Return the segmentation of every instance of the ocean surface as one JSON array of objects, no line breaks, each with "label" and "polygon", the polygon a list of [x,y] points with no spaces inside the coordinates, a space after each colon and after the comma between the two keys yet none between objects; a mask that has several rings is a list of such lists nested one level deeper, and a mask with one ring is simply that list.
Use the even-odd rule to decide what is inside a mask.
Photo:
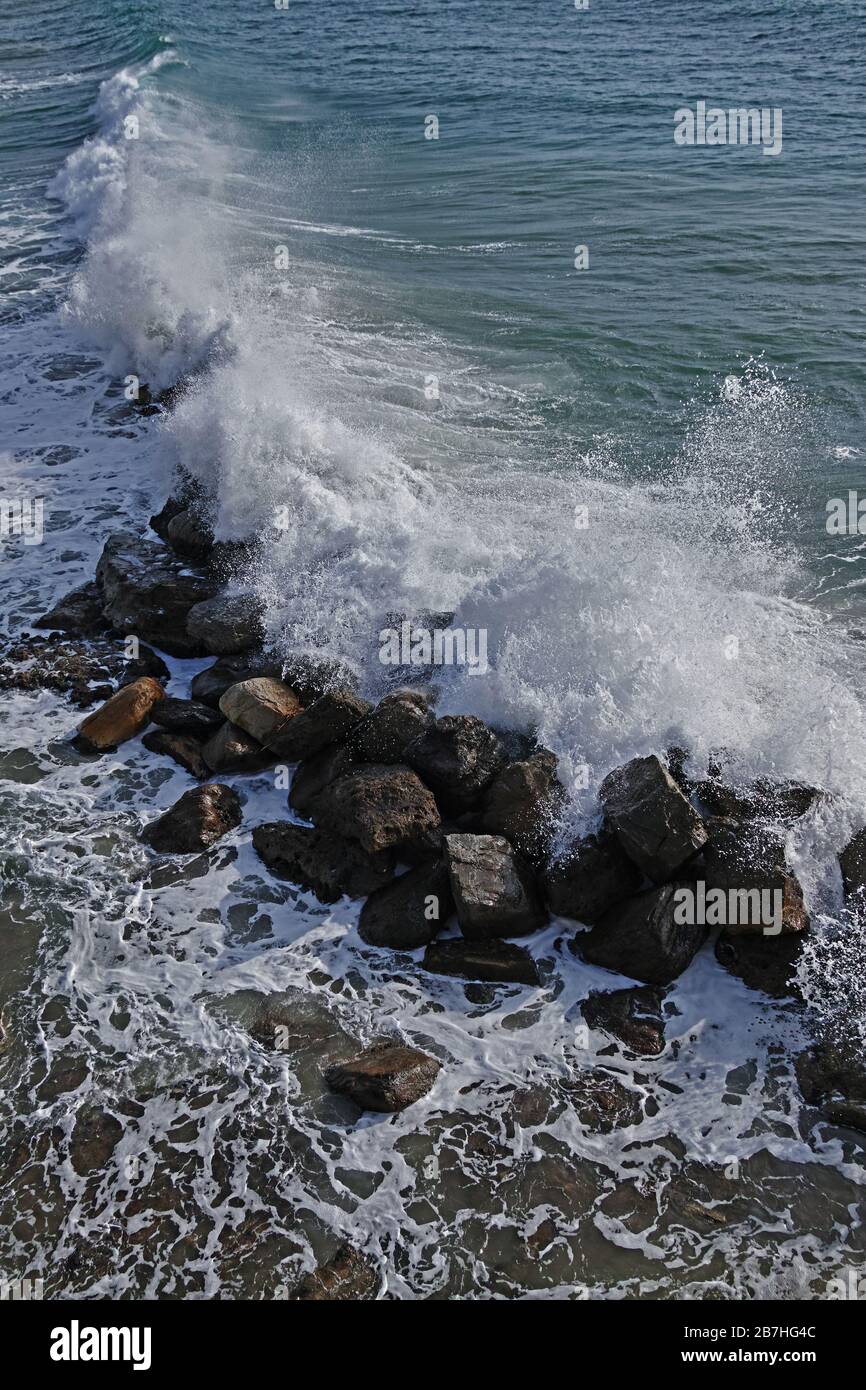
[{"label": "ocean surface", "polygon": [[[598,1057],[605,1039],[581,1029],[580,1000],[624,981],[576,961],[561,920],[529,941],[545,983],[472,1002],[459,982],[419,974],[417,957],[367,949],[356,934],[358,903],[329,907],[268,875],[250,847],[251,825],[287,814],[272,775],[237,779],[245,822],[209,856],[156,867],[136,835],[190,785],[182,772],[133,743],[94,763],[69,748],[77,711],[50,691],[0,696],[0,999],[12,1040],[0,1057],[0,1276],[41,1276],[54,1296],[275,1298],[346,1237],[377,1259],[386,1296],[403,1299],[820,1297],[828,1279],[864,1263],[864,1150],[851,1131],[809,1127],[790,1070],[815,1018],[844,1004],[850,1029],[866,1028],[866,944],[850,932],[840,947],[838,851],[866,818],[866,548],[863,536],[827,534],[827,502],[862,486],[866,426],[866,88],[864,0],[594,0],[585,13],[566,0],[328,0],[176,2],[0,0],[0,497],[44,499],[44,542],[0,537],[0,625],[15,636],[92,571],[111,530],[145,529],[180,464],[214,493],[219,538],[264,537],[261,560],[247,577],[266,601],[269,635],[282,651],[321,650],[352,663],[369,695],[382,688],[377,636],[387,614],[446,611],[489,634],[490,672],[444,671],[439,706],[536,733],[558,755],[573,828],[593,823],[599,780],[625,758],[682,744],[696,773],[723,747],[736,774],[802,778],[829,793],[789,839],[815,927],[803,981],[813,1017],[762,998],[719,967],[709,945],[672,990],[667,1051],[655,1062]],[[320,1060],[344,1033],[364,1040],[399,1032],[443,1060],[435,1091],[400,1116],[350,1118],[321,1086]],[[600,1135],[535,1101],[572,1069],[606,1061],[644,1097],[642,1124]],[[673,113],[695,103],[782,108],[784,149],[677,147]],[[257,998],[278,990],[295,1002],[299,1035],[287,1054],[265,1053],[247,1031]],[[159,389],[191,376],[193,387],[169,416],[141,419],[123,396],[130,375]],[[104,1132],[107,1113],[123,1134],[98,1166],[82,1174],[68,1157],[75,1133]],[[182,695],[204,662],[173,661],[170,693]]]}]

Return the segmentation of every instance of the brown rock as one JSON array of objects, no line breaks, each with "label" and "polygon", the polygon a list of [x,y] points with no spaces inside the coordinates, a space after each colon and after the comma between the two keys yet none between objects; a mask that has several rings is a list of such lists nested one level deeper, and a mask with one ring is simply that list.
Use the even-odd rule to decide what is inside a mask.
[{"label": "brown rock", "polygon": [[577,1072],[571,1080],[561,1084],[561,1092],[575,1111],[581,1123],[593,1133],[608,1133],[615,1129],[638,1124],[642,1118],[642,1106],[639,1094],[629,1089],[620,1081],[605,1070],[598,1068]]},{"label": "brown rock", "polygon": [[379,1276],[374,1262],[348,1244],[343,1244],[332,1258],[304,1277],[297,1286],[292,1296],[295,1301],[372,1301],[376,1299],[379,1287]]},{"label": "brown rock", "polygon": [[381,1042],[365,1049],[350,1061],[330,1067],[325,1074],[325,1081],[330,1089],[355,1101],[362,1109],[388,1113],[401,1111],[419,1100],[432,1089],[441,1067],[438,1061],[423,1052],[401,1043]]},{"label": "brown rock", "polygon": [[708,837],[702,820],[657,756],[651,755],[644,758],[637,758],[610,773],[600,786],[599,795],[608,822],[617,835],[623,850],[641,871],[656,882],[667,881],[704,846]]},{"label": "brown rock", "polygon": [[505,763],[505,753],[497,736],[479,719],[473,716],[457,715],[439,718],[406,749],[406,761],[434,792],[440,805],[447,814],[456,815],[471,809]]},{"label": "brown rock", "polygon": [[637,988],[591,993],[582,1005],[583,1016],[591,1029],[602,1031],[618,1039],[633,1053],[644,1056],[657,1056],[663,1052],[665,1045],[664,1019],[662,1013],[664,991],[654,986],[645,986]]},{"label": "brown rock", "polygon": [[557,819],[564,801],[564,790],[557,777],[557,761],[553,753],[541,748],[529,757],[510,763],[495,778],[483,795],[481,810],[481,828],[484,833],[504,836],[532,864],[540,866],[546,857]]},{"label": "brown rock", "polygon": [[153,753],[170,757],[198,780],[206,781],[210,774],[210,770],[202,758],[201,743],[187,736],[170,733],[164,730],[156,730],[144,735],[142,740],[143,746]]},{"label": "brown rock", "polygon": [[351,747],[359,760],[379,764],[401,763],[407,746],[431,724],[433,718],[426,698],[417,692],[401,691],[385,696],[351,733]]},{"label": "brown rock", "polygon": [[278,756],[292,763],[311,757],[330,744],[343,742],[371,707],[350,689],[345,688],[326,692],[301,713],[290,721],[279,735],[272,737],[269,745]]},{"label": "brown rock", "polygon": [[536,931],[546,923],[547,917],[530,870],[513,852],[507,841],[502,837],[453,834],[444,837],[445,855],[458,920],[463,936],[472,940],[525,935]]},{"label": "brown rock", "polygon": [[141,839],[159,853],[191,854],[206,849],[241,823],[241,805],[236,793],[226,785],[209,783],[186,792],[160,819],[145,827]]},{"label": "brown rock", "polygon": [[278,739],[290,721],[301,713],[301,704],[295,692],[281,681],[272,677],[260,677],[247,680],[231,686],[220,698],[219,708],[228,720],[251,736],[261,745],[269,746],[273,739]]},{"label": "brown rock", "polygon": [[164,691],[158,682],[150,677],[142,677],[115,694],[99,709],[87,717],[79,727],[79,738],[86,747],[98,751],[107,751],[136,736],[150,721],[152,708],[156,702],[164,698]]},{"label": "brown rock", "polygon": [[372,946],[412,950],[428,944],[452,914],[454,909],[449,876],[442,860],[425,863],[409,871],[371,894],[362,907],[359,919],[359,933],[363,941]]},{"label": "brown rock", "polygon": [[612,908],[638,891],[642,880],[641,872],[626,855],[614,833],[604,831],[574,840],[564,854],[548,866],[541,877],[542,890],[552,912],[593,926]]},{"label": "brown rock", "polygon": [[495,939],[470,942],[464,939],[432,942],[426,949],[422,964],[424,969],[432,973],[494,983],[514,983],[536,987],[541,983],[537,965],[528,951],[509,942]]},{"label": "brown rock", "polygon": [[435,798],[413,770],[401,765],[363,765],[348,772],[326,786],[316,799],[316,816],[319,823],[346,838],[358,841],[367,853],[372,854],[421,842],[425,834],[441,824]]},{"label": "brown rock", "polygon": [[370,856],[356,843],[347,841],[327,831],[280,822],[273,822],[257,826],[253,832],[253,847],[272,872],[312,892],[324,903],[334,903],[344,895],[354,898],[368,895],[387,882],[393,874],[393,857],[387,853]]}]

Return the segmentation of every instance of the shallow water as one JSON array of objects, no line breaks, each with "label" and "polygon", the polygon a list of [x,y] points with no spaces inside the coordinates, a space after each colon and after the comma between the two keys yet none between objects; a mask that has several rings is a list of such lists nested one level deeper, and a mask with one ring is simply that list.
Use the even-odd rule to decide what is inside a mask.
[{"label": "shallow water", "polygon": [[[707,15],[692,5],[597,4],[585,15],[556,3],[292,4],[286,13],[225,4],[16,6],[0,0],[14,40],[0,63],[3,495],[44,498],[44,542],[0,541],[0,618],[14,635],[93,570],[106,535],[123,524],[143,529],[181,462],[216,493],[218,535],[266,537],[252,581],[267,600],[271,636],[286,650],[314,647],[353,661],[371,694],[382,684],[375,649],[385,613],[443,608],[489,633],[490,673],[444,672],[440,706],[539,731],[572,790],[571,825],[593,818],[598,781],[619,760],[678,742],[692,749],[695,771],[722,745],[742,773],[801,777],[831,792],[790,843],[820,940],[831,940],[842,894],[834,855],[864,818],[863,539],[825,533],[825,502],[858,485],[863,454],[863,192],[851,152],[863,143],[862,71],[852,63],[865,6],[739,1]],[[56,695],[4,694],[0,703],[0,996],[14,1039],[0,1058],[3,1114],[0,1267],[6,1278],[40,1274],[54,1295],[281,1297],[298,1273],[348,1235],[378,1258],[387,1295],[400,1298],[820,1297],[829,1277],[863,1264],[863,1144],[801,1111],[790,1068],[811,1021],[746,989],[704,951],[671,992],[667,1051],[656,1061],[603,1054],[606,1040],[581,1028],[580,999],[625,981],[576,961],[564,920],[531,940],[543,987],[499,989],[475,1003],[458,982],[421,974],[417,957],[367,949],[356,934],[357,903],[328,908],[267,874],[249,845],[252,825],[285,814],[285,793],[267,776],[237,779],[245,823],[203,859],[161,866],[137,842],[138,828],[187,789],[187,778],[134,743],[91,763],[64,743],[79,715]],[[358,1117],[323,1091],[320,1061],[344,1033],[361,1040],[400,1032],[444,1061],[435,1090],[400,1117]],[[785,152],[676,150],[672,111],[699,98],[785,107]],[[556,1089],[574,1071],[603,1064],[643,1098],[641,1125],[593,1135]],[[297,1046],[270,1054],[249,1036],[256,998],[277,990],[297,1001]],[[190,370],[198,383],[170,418],[142,421],[123,399],[127,374],[163,387]],[[819,1012],[838,956],[828,948],[805,982]],[[109,1150],[83,1149],[92,1113],[114,1114]],[[863,1026],[856,965],[845,959],[853,1026]],[[171,662],[174,695],[205,662]],[[590,271],[574,270],[574,246],[590,245]],[[423,139],[428,114],[439,114],[440,140]]]}]

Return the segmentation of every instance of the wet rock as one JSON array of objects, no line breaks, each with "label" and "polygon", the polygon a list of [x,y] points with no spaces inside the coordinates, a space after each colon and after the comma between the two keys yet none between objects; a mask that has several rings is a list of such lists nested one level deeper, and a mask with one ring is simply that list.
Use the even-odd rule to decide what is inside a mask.
[{"label": "wet rock", "polygon": [[339,690],[354,690],[357,685],[357,676],[344,663],[328,657],[296,653],[287,657],[280,673],[286,683],[297,692],[302,704],[306,707],[312,704],[326,693]]},{"label": "wet rock", "polygon": [[591,925],[597,923],[611,908],[636,893],[642,881],[641,872],[627,856],[613,832],[604,831],[574,840],[562,857],[549,864],[540,878],[542,889],[552,913]]},{"label": "wet rock", "polygon": [[189,484],[185,483],[177,493],[169,496],[160,511],[150,518],[150,526],[163,541],[168,543],[168,528],[172,520],[186,511],[196,500],[203,500],[204,495],[201,487],[190,480]]},{"label": "wet rock", "polygon": [[472,808],[505,764],[505,753],[497,736],[479,719],[473,716],[456,715],[439,718],[406,749],[406,761],[433,791],[446,814],[457,815]]},{"label": "wet rock", "polygon": [[422,964],[424,969],[430,972],[472,980],[496,983],[515,983],[534,987],[541,983],[537,965],[528,951],[507,941],[497,940],[468,941],[464,939],[433,942],[426,949]]},{"label": "wet rock", "polygon": [[376,1299],[380,1282],[376,1267],[372,1260],[347,1243],[342,1245],[332,1258],[304,1277],[295,1288],[292,1298],[297,1301],[371,1301]]},{"label": "wet rock", "polygon": [[213,773],[251,773],[261,771],[273,764],[274,758],[249,735],[228,720],[202,747],[202,758]]},{"label": "wet rock", "polygon": [[[783,933],[801,932],[808,928],[809,922],[799,882],[787,865],[784,838],[767,826],[727,821],[713,825],[710,839],[704,851],[704,867],[701,875],[708,889],[721,889],[727,896],[725,935],[774,934],[775,923],[769,932],[761,920],[761,899],[754,894],[782,892],[781,929]],[[764,906],[774,911],[775,897],[764,899]]]},{"label": "wet rock", "polygon": [[510,763],[496,776],[483,795],[480,820],[482,833],[504,836],[532,865],[541,866],[548,852],[557,817],[563,807],[565,792],[557,777],[557,761],[555,755],[546,749],[539,749],[529,757]]},{"label": "wet rock", "polygon": [[316,799],[316,816],[318,823],[346,838],[358,841],[367,853],[372,854],[420,842],[425,834],[441,824],[435,797],[410,768],[399,765],[364,765],[350,770],[325,787]]},{"label": "wet rock", "polygon": [[706,778],[695,786],[701,801],[715,815],[745,820],[759,818],[788,822],[801,818],[821,795],[820,790],[792,781],[773,782],[768,779],[759,779],[748,787],[740,790],[724,783],[720,776]]},{"label": "wet rock", "polygon": [[639,1124],[642,1118],[642,1107],[640,1095],[626,1087],[623,1083],[606,1071],[599,1068],[576,1073],[569,1081],[562,1083],[560,1089],[564,1097],[575,1111],[582,1125],[594,1133],[604,1134],[620,1128]]},{"label": "wet rock", "polygon": [[282,667],[280,662],[272,655],[247,653],[238,656],[221,658],[212,665],[194,677],[191,684],[191,694],[193,699],[218,709],[220,698],[232,685],[258,677],[280,677]]},{"label": "wet rock", "polygon": [[444,837],[445,855],[458,920],[463,937],[472,940],[525,935],[536,931],[546,923],[547,917],[530,870],[502,837],[453,834]]},{"label": "wet rock", "polygon": [[94,580],[75,589],[58,600],[56,604],[32,625],[39,629],[53,629],[84,637],[99,636],[111,627],[102,612],[103,602],[101,590]]},{"label": "wet rock", "polygon": [[194,606],[211,599],[216,588],[211,580],[189,572],[180,560],[157,543],[140,539],[132,533],[118,532],[108,538],[97,566],[96,577],[103,594],[105,616],[116,630],[125,634],[136,634],[173,655],[186,657],[200,654],[204,649],[186,630],[187,615]]},{"label": "wet rock", "polygon": [[575,951],[588,962],[649,984],[666,985],[684,972],[707,937],[706,926],[676,923],[675,918],[675,892],[679,884],[666,884],[641,893],[629,901],[613,908],[588,932],[577,936],[573,944]]},{"label": "wet rock", "polygon": [[343,742],[369,710],[369,703],[347,688],[326,692],[289,723],[281,733],[271,739],[270,746],[278,756],[290,762],[295,762],[312,757],[330,744]]},{"label": "wet rock", "polygon": [[863,827],[852,839],[839,855],[839,862],[842,875],[845,898],[850,902],[859,902],[866,903],[866,827]]},{"label": "wet rock", "polygon": [[419,1100],[432,1089],[441,1068],[440,1062],[419,1050],[401,1043],[381,1042],[365,1049],[350,1061],[330,1067],[325,1074],[325,1081],[330,1089],[351,1099],[364,1110],[389,1113],[401,1111]]},{"label": "wet rock", "polygon": [[268,746],[284,732],[289,722],[301,713],[301,705],[297,694],[280,680],[273,677],[260,677],[244,681],[230,687],[220,699],[219,708],[228,720],[242,729],[263,746]]},{"label": "wet rock", "polygon": [[600,786],[599,795],[608,822],[615,832],[624,851],[643,873],[656,882],[667,881],[702,848],[707,839],[707,832],[700,817],[656,755],[635,759],[610,773]]},{"label": "wet rock", "polygon": [[85,1105],[78,1111],[70,1140],[70,1161],[76,1173],[83,1176],[95,1171],[105,1172],[112,1158],[113,1153],[123,1135],[123,1126],[115,1116],[92,1105]]},{"label": "wet rock", "polygon": [[140,646],[140,661],[127,662],[122,643],[104,639],[65,638],[60,632],[52,632],[45,636],[36,633],[0,647],[0,691],[10,690],[33,691],[46,689],[68,696],[78,708],[86,709],[112,695],[117,685],[130,684],[144,675],[151,675],[158,679],[168,678],[169,673],[163,662],[148,647]]},{"label": "wet rock", "polygon": [[662,1006],[664,991],[654,986],[645,986],[637,988],[591,993],[582,1005],[583,1016],[591,1029],[604,1032],[620,1041],[632,1052],[644,1056],[657,1056],[663,1052],[665,1045],[665,1033]]},{"label": "wet rock", "polygon": [[800,1089],[807,1104],[818,1107],[827,1122],[866,1133],[866,1061],[861,1050],[851,1044],[841,1044],[824,1041],[801,1053],[795,1060],[795,1069]]},{"label": "wet rock", "polygon": [[151,752],[169,757],[181,766],[198,780],[206,780],[212,774],[202,756],[200,742],[185,735],[173,734],[164,730],[156,730],[143,735],[142,744]]},{"label": "wet rock", "polygon": [[216,655],[236,655],[261,645],[264,636],[262,602],[252,593],[211,596],[188,609],[186,632],[198,649]]},{"label": "wet rock", "polygon": [[452,914],[454,907],[447,870],[441,860],[421,864],[369,895],[361,911],[359,921],[359,934],[364,942],[372,946],[411,950],[427,945]]},{"label": "wet rock", "polygon": [[804,933],[789,934],[770,937],[759,935],[747,935],[731,936],[721,933],[715,945],[715,957],[723,967],[743,981],[750,988],[761,991],[775,998],[802,998],[795,977],[804,939]]},{"label": "wet rock", "polygon": [[357,1051],[357,1042],[345,1032],[321,995],[293,990],[264,996],[250,1024],[250,1035],[263,1046],[276,1051],[287,1052],[299,1057],[306,1054],[315,1059],[320,1066],[323,1059],[329,1061],[343,1061]]},{"label": "wet rock", "polygon": [[314,820],[318,796],[337,778],[356,767],[355,755],[347,747],[340,745],[330,745],[319,753],[299,764],[292,777],[288,804],[298,815],[309,820]]},{"label": "wet rock", "polygon": [[381,887],[391,878],[393,871],[393,857],[387,853],[370,856],[358,845],[327,831],[279,822],[261,824],[253,832],[253,847],[272,872],[312,892],[324,903],[333,903],[345,895],[353,898],[364,897]]},{"label": "wet rock", "polygon": [[420,692],[400,691],[384,697],[351,733],[352,750],[360,761],[378,764],[401,763],[407,746],[432,723],[433,718],[427,699]]},{"label": "wet rock", "polygon": [[214,543],[213,533],[209,525],[195,509],[188,508],[172,517],[167,524],[165,538],[174,551],[185,559],[200,562],[207,560],[211,553]]},{"label": "wet rock", "polygon": [[141,836],[142,840],[158,853],[192,854],[207,848],[241,823],[241,805],[236,793],[228,786],[215,783],[209,783],[184,793],[176,803],[156,821],[146,827]]},{"label": "wet rock", "polygon": [[150,722],[152,709],[157,702],[164,699],[164,691],[157,681],[149,677],[143,677],[114,694],[101,708],[87,717],[79,727],[78,738],[81,744],[89,750],[101,752],[116,748],[120,744],[137,735]]},{"label": "wet rock", "polygon": [[166,696],[154,709],[152,714],[153,722],[169,733],[201,740],[211,737],[222,725],[224,721],[220,714],[201,702]]}]

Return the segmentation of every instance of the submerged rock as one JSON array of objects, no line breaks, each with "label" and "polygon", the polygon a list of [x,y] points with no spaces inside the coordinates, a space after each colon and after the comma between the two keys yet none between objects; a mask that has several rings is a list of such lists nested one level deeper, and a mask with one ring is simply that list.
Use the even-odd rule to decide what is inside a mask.
[{"label": "submerged rock", "polygon": [[807,1103],[820,1109],[823,1117],[827,1122],[866,1133],[866,1061],[861,1050],[852,1044],[840,1045],[825,1041],[801,1053],[795,1060],[795,1070],[802,1094]]},{"label": "submerged rock", "polygon": [[51,609],[32,625],[39,629],[53,629],[83,637],[99,636],[109,629],[110,625],[103,612],[103,599],[101,590],[95,581],[89,581],[60,598]]},{"label": "submerged rock", "polygon": [[213,773],[251,773],[261,771],[273,764],[273,756],[241,729],[227,721],[202,747],[202,757]]},{"label": "submerged rock", "polygon": [[641,1097],[604,1069],[596,1068],[578,1072],[560,1086],[561,1093],[574,1110],[579,1120],[590,1132],[604,1134],[616,1129],[639,1124],[643,1115]]},{"label": "submerged rock", "polygon": [[505,753],[497,736],[477,717],[464,715],[452,715],[438,719],[423,733],[409,744],[406,750],[406,761],[434,792],[440,805],[447,814],[457,815],[473,807],[505,763]]},{"label": "submerged rock", "polygon": [[352,769],[327,785],[316,798],[316,818],[320,824],[349,839],[356,840],[370,854],[420,843],[427,832],[434,830],[441,822],[435,798],[413,770],[401,765],[365,765]]},{"label": "submerged rock", "polygon": [[352,689],[344,688],[326,692],[287,724],[279,734],[272,737],[269,745],[278,756],[292,762],[310,758],[330,744],[343,742],[369,710],[369,703],[357,696]]},{"label": "submerged rock", "polygon": [[79,727],[78,738],[81,744],[88,749],[101,752],[116,748],[119,744],[133,738],[150,722],[152,709],[157,702],[164,699],[164,692],[160,684],[151,677],[143,677],[114,694],[101,708],[87,717]]},{"label": "submerged rock", "polygon": [[418,691],[399,691],[385,696],[351,733],[351,748],[360,761],[379,764],[401,763],[407,746],[432,723],[433,718],[427,698]]},{"label": "submerged rock", "polygon": [[159,853],[192,854],[207,848],[241,823],[241,806],[238,796],[230,787],[215,783],[210,783],[184,793],[178,801],[156,821],[146,827],[141,836],[142,840]]},{"label": "submerged rock", "polygon": [[382,886],[391,878],[393,871],[393,857],[388,853],[369,855],[357,844],[324,830],[281,822],[270,822],[256,827],[253,832],[253,847],[272,872],[312,892],[325,904],[336,902],[344,895],[354,898],[366,896]]},{"label": "submerged rock", "polygon": [[502,940],[485,940],[471,942],[464,939],[433,942],[426,949],[422,964],[424,969],[432,973],[494,983],[514,983],[535,987],[541,983],[537,965],[526,949]]},{"label": "submerged rock", "polygon": [[215,586],[212,580],[188,571],[179,559],[157,543],[141,539],[129,532],[117,532],[108,538],[97,566],[96,576],[103,595],[105,616],[120,633],[138,635],[176,656],[196,656],[205,650],[197,640],[187,632],[187,616],[193,607],[214,597]]},{"label": "submerged rock", "polygon": [[301,1280],[291,1295],[294,1301],[371,1301],[376,1299],[380,1282],[377,1270],[373,1261],[346,1243],[341,1246],[333,1257]]},{"label": "submerged rock", "polygon": [[684,972],[707,937],[706,926],[677,923],[674,918],[676,884],[666,884],[641,893],[629,901],[613,908],[589,932],[577,935],[573,948],[588,962],[650,984],[666,985]]},{"label": "submerged rock", "polygon": [[161,729],[176,735],[184,735],[199,740],[206,739],[211,736],[222,726],[223,720],[220,714],[201,702],[166,696],[154,709],[152,714],[153,722],[159,725]]},{"label": "submerged rock", "polygon": [[641,873],[624,852],[616,836],[607,830],[574,840],[565,853],[546,868],[540,881],[545,897],[552,912],[593,926],[614,906],[636,893],[642,881]]},{"label": "submerged rock", "polygon": [[450,833],[444,837],[445,856],[458,920],[463,937],[474,940],[530,934],[546,924],[547,916],[531,872],[502,837]]},{"label": "submerged rock", "polygon": [[441,1067],[438,1060],[419,1050],[401,1043],[381,1042],[365,1049],[351,1060],[328,1068],[325,1074],[326,1085],[335,1092],[347,1096],[364,1110],[388,1113],[401,1111],[425,1096],[433,1087]]},{"label": "submerged rock", "polygon": [[260,677],[243,681],[230,687],[220,699],[219,708],[229,721],[242,729],[262,745],[269,746],[286,728],[289,722],[301,713],[301,705],[297,694],[280,680],[272,677]]},{"label": "submerged rock", "polygon": [[530,756],[508,764],[494,779],[483,794],[480,819],[481,830],[485,833],[504,836],[530,863],[540,867],[546,857],[558,815],[564,803],[565,793],[557,775],[557,761],[554,753],[540,748]]},{"label": "submerged rock", "polygon": [[186,624],[187,633],[197,648],[215,655],[235,655],[259,646],[264,638],[263,619],[263,605],[256,595],[249,593],[210,596],[189,609]]},{"label": "submerged rock", "polygon": [[188,736],[172,733],[161,729],[145,734],[142,740],[143,746],[153,753],[170,757],[198,780],[206,780],[212,774],[202,756],[200,742]]},{"label": "submerged rock", "polygon": [[636,988],[591,993],[582,1005],[583,1016],[591,1029],[602,1031],[622,1042],[632,1052],[644,1056],[657,1056],[663,1052],[665,1045],[664,1019],[662,1014],[663,990],[653,985]]},{"label": "submerged rock", "polygon": [[370,895],[361,910],[358,927],[362,941],[372,946],[411,950],[427,945],[452,914],[454,909],[449,879],[444,863],[440,860],[423,864],[402,875]]},{"label": "submerged rock", "polygon": [[656,755],[636,759],[609,774],[600,786],[599,795],[608,822],[615,832],[624,851],[643,873],[656,882],[667,881],[702,848],[707,840],[707,832],[700,817]]},{"label": "submerged rock", "polygon": [[95,1171],[106,1172],[115,1149],[123,1136],[124,1130],[121,1121],[114,1115],[92,1104],[86,1104],[78,1110],[70,1138],[69,1153],[71,1165],[79,1177]]}]

